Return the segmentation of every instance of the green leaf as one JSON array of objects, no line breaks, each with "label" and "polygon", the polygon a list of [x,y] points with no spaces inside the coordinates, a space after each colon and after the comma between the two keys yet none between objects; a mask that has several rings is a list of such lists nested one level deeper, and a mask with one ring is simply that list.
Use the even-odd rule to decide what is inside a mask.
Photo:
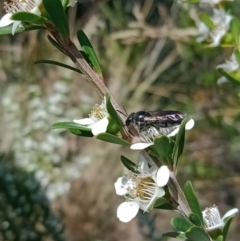
[{"label": "green leaf", "polygon": [[81,46],[83,51],[87,54],[88,58],[90,61],[92,65],[98,74],[102,75],[102,73],[97,56],[89,40],[85,34],[82,30],[79,30],[77,33],[78,40]]},{"label": "green leaf", "polygon": [[150,155],[158,158],[159,157],[157,152],[154,147],[155,146],[151,146],[148,151],[149,156]]},{"label": "green leaf", "polygon": [[89,137],[93,137],[93,135],[91,131],[89,132],[90,131],[86,131],[78,129],[70,129],[72,128],[68,129],[71,133],[78,136]]},{"label": "green leaf", "polygon": [[64,9],[60,0],[42,0],[42,2],[47,12],[51,18],[51,19],[57,28],[60,33],[61,33],[63,37],[68,38],[69,38],[70,32],[68,24],[67,16],[66,15]]},{"label": "green leaf", "polygon": [[231,22],[231,32],[233,36],[233,38],[237,48],[239,49],[240,47],[240,26],[239,21],[235,18],[233,18]]},{"label": "green leaf", "polygon": [[174,217],[173,219],[172,217],[171,223],[173,227],[179,231],[185,232],[193,226],[191,223],[190,223],[185,219],[181,217]]},{"label": "green leaf", "polygon": [[182,122],[179,128],[178,134],[177,134],[175,143],[173,151],[173,156],[175,170],[177,170],[178,166],[180,162],[180,159],[182,155],[184,147],[185,137],[185,126],[187,122],[192,118],[190,117],[186,117]]},{"label": "green leaf", "polygon": [[[34,30],[45,29],[43,26],[25,26],[24,29],[19,27],[16,29],[15,33],[20,33],[22,32]],[[1,27],[0,28],[0,35],[3,35],[12,34],[12,25],[7,25],[9,26]]]},{"label": "green leaf", "polygon": [[138,167],[137,164],[136,164],[124,156],[122,155],[121,154],[120,158],[123,164],[126,168],[134,173],[139,173],[139,171],[137,171]]},{"label": "green leaf", "polygon": [[18,12],[14,14],[11,17],[12,20],[26,22],[37,24],[43,24],[49,21],[47,20],[49,19],[47,19],[43,17],[30,12]]},{"label": "green leaf", "polygon": [[200,20],[206,24],[210,29],[215,29],[216,27],[213,22],[210,18],[206,13],[200,13],[199,16]]},{"label": "green leaf", "polygon": [[154,139],[154,147],[155,147],[158,154],[158,156],[164,164],[171,165],[173,163],[172,154],[173,154],[174,142],[172,140],[165,136],[159,136]]},{"label": "green leaf", "polygon": [[52,125],[52,129],[65,129],[69,130],[72,134],[79,136],[89,137],[93,137],[93,135],[90,128],[86,127],[87,126],[82,126],[76,123],[72,122],[57,122],[59,123],[55,123]]},{"label": "green leaf", "polygon": [[69,0],[61,0],[62,2],[63,7],[64,9],[68,6],[69,2]]},{"label": "green leaf", "polygon": [[106,108],[108,112],[111,117],[115,122],[121,132],[123,130],[122,123],[122,122],[119,116],[113,107],[110,99],[111,98],[109,94],[108,94],[105,96],[106,100]]},{"label": "green leaf", "polygon": [[222,69],[218,69],[218,72],[223,76],[227,78],[231,83],[235,84],[240,85],[240,81],[238,81],[238,80],[234,78]]},{"label": "green leaf", "polygon": [[220,237],[219,235],[215,241],[224,241],[223,236],[221,234]]},{"label": "green leaf", "polygon": [[97,139],[107,142],[115,144],[118,144],[124,146],[128,146],[131,144],[126,141],[116,136],[112,135],[108,133],[100,133],[102,134],[98,134],[98,135],[94,137]]},{"label": "green leaf", "polygon": [[201,1],[199,0],[187,0],[188,3],[199,3]]},{"label": "green leaf", "polygon": [[73,122],[57,122],[59,123],[55,123],[52,125],[52,129],[75,129],[85,131],[90,131],[91,133],[91,129],[85,126],[83,126]]},{"label": "green leaf", "polygon": [[47,37],[51,44],[61,52],[64,54],[67,54],[65,52],[57,41],[55,41],[49,34]]},{"label": "green leaf", "polygon": [[[159,198],[155,201],[153,206],[152,209],[156,208],[157,209],[161,209],[161,206],[165,205],[163,204],[168,204],[168,200],[166,198],[162,197]],[[170,206],[172,207],[171,204]],[[171,209],[172,211],[172,208]]]},{"label": "green leaf", "polygon": [[166,232],[168,233],[163,233],[162,236],[165,237],[170,237],[182,240],[185,240],[186,238],[186,237],[184,233],[172,232]]},{"label": "green leaf", "polygon": [[228,218],[225,222],[223,230],[223,241],[225,241],[227,236],[230,225],[234,216],[232,216]]},{"label": "green leaf", "polygon": [[201,227],[202,225],[200,220],[198,216],[199,215],[193,214],[195,213],[190,213],[189,216],[189,220],[195,225]]},{"label": "green leaf", "polygon": [[211,239],[208,234],[205,233],[203,229],[199,227],[194,226],[189,229],[191,230],[186,231],[185,234],[188,239],[195,241],[211,241]]},{"label": "green leaf", "polygon": [[39,61],[35,61],[34,64],[49,64],[58,66],[66,68],[72,70],[76,72],[81,73],[81,71],[76,68],[70,66],[53,60],[37,60]]},{"label": "green leaf", "polygon": [[184,188],[183,190],[189,205],[193,213],[197,215],[203,227],[203,225],[204,225],[202,213],[198,200],[195,193],[192,185],[190,181],[187,181],[184,186]]}]

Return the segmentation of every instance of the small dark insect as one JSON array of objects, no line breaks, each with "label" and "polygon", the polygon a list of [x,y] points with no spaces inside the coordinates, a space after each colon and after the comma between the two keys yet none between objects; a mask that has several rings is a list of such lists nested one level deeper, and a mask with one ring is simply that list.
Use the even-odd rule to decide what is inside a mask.
[{"label": "small dark insect", "polygon": [[142,132],[147,131],[152,128],[154,127],[155,129],[161,133],[161,130],[167,129],[171,129],[181,124],[182,120],[186,117],[186,114],[180,111],[176,111],[168,110],[166,111],[140,111],[135,113],[131,113],[127,118],[126,122],[126,126],[128,126],[131,124],[133,124],[138,127],[139,131]]}]

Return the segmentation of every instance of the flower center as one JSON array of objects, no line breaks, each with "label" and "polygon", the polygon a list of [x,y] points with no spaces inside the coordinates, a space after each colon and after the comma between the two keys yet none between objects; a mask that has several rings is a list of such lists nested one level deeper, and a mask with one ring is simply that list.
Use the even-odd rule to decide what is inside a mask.
[{"label": "flower center", "polygon": [[107,116],[108,112],[106,110],[103,106],[104,105],[100,105],[96,104],[93,108],[92,113],[91,111],[90,117],[96,119],[96,120],[100,120]]},{"label": "flower center", "polygon": [[156,188],[156,184],[150,174],[145,174],[141,173],[139,174],[133,173],[132,172],[130,177],[125,177],[123,180],[123,186],[127,191],[127,196],[126,194],[127,199],[132,200],[146,201],[149,202],[152,198],[155,193]]},{"label": "flower center", "polygon": [[207,228],[212,227],[221,223],[222,223],[222,222],[218,208],[216,205],[213,205],[213,207],[207,208],[206,209],[204,215],[206,226],[209,227]]},{"label": "flower center", "polygon": [[4,3],[4,8],[7,14],[8,13],[12,13],[12,14],[16,13],[20,11],[25,11],[29,12],[35,7],[38,5],[35,0],[11,0],[9,3],[5,2]]}]

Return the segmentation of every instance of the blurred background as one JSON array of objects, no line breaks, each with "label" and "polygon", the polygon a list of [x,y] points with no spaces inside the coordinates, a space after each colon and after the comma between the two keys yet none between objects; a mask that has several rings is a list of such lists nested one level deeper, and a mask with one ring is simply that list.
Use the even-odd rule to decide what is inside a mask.
[{"label": "blurred background", "polygon": [[[114,182],[124,172],[119,156],[123,154],[134,161],[138,155],[125,147],[121,147],[91,139],[77,137],[65,131],[52,130],[51,126],[54,122],[69,121],[87,116],[94,104],[101,102],[100,98],[86,80],[80,75],[69,70],[49,65],[34,65],[34,61],[41,59],[52,59],[71,65],[70,60],[56,50],[47,40],[47,32],[32,31],[12,36],[1,36],[0,41],[0,201],[0,240],[15,241],[59,240],[63,241],[104,240],[108,241],[129,240],[172,240],[160,237],[162,233],[173,230],[169,221],[174,213],[163,211],[140,214],[128,224],[121,223],[116,216],[116,208],[124,199],[115,194]],[[77,45],[76,30],[83,29],[91,41],[98,55],[107,85],[117,100],[129,113],[141,110],[165,110],[170,109],[181,110],[192,116],[196,122],[195,128],[187,132],[185,150],[178,176],[181,185],[187,180],[191,180],[197,192],[203,209],[214,204],[218,205],[222,214],[234,207],[240,208],[240,107],[239,103],[240,87],[229,83],[218,85],[217,81],[220,76],[216,70],[216,66],[222,63],[231,56],[232,48],[207,48],[196,42],[198,17],[197,13],[201,7],[210,12],[210,6],[189,5],[171,0],[79,0],[76,7],[67,9],[73,40]],[[227,241],[239,240],[240,230],[240,215],[236,215],[232,224]],[[240,8],[240,1],[229,2],[228,10],[235,16]],[[1,16],[5,13],[0,9]]]}]

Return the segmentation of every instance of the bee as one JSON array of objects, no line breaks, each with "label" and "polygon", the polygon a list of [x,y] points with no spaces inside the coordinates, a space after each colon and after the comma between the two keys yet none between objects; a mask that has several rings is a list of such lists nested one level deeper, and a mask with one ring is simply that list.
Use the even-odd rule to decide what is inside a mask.
[{"label": "bee", "polygon": [[138,129],[140,133],[144,133],[153,132],[163,135],[167,135],[177,128],[181,123],[186,116],[186,114],[180,111],[168,110],[164,111],[141,111],[134,113],[134,112],[129,115],[126,120],[126,126],[128,126],[131,124],[135,125]]}]

